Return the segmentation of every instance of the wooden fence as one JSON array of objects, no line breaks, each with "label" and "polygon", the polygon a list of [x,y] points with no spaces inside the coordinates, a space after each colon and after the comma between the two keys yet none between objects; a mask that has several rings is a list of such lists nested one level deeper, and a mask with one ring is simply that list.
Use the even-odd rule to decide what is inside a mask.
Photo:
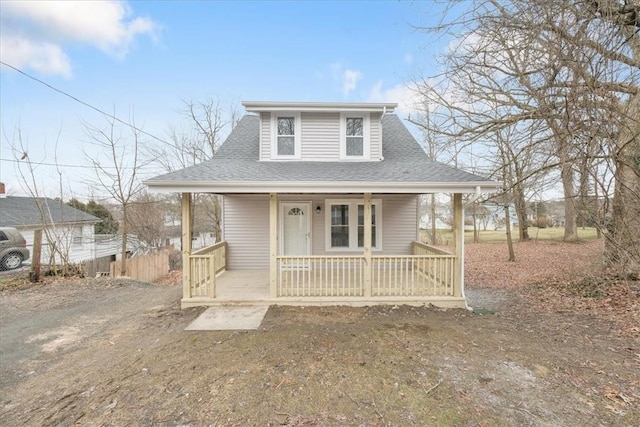
[{"label": "wooden fence", "polygon": [[[164,249],[151,254],[132,257],[126,260],[126,271],[125,276],[136,280],[151,282],[168,274],[169,270],[169,255],[170,249]],[[110,273],[111,277],[121,276],[121,261],[113,261],[110,265]]]},{"label": "wooden fence", "polygon": [[110,265],[113,260],[116,256],[105,256],[103,257],[97,258],[83,262],[82,267],[85,276],[90,277],[94,277],[99,276],[106,275],[110,274]]}]

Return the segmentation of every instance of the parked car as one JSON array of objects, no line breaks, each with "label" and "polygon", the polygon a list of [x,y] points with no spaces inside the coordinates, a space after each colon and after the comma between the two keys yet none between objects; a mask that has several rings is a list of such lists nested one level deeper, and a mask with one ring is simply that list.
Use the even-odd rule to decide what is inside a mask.
[{"label": "parked car", "polygon": [[10,270],[18,268],[21,266],[23,261],[29,258],[29,251],[26,247],[26,241],[20,232],[16,228],[2,227],[0,229],[0,271]]}]

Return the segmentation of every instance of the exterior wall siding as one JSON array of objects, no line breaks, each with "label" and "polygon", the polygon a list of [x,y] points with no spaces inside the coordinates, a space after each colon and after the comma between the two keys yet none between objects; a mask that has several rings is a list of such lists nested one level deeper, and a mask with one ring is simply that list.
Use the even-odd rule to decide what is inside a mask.
[{"label": "exterior wall siding", "polygon": [[301,113],[302,160],[333,161],[339,159],[340,153],[340,128],[339,124],[340,117],[340,113]]},{"label": "exterior wall siding", "polygon": [[[81,225],[57,225],[54,231],[50,231],[59,237],[58,244],[62,243],[63,247],[62,251],[67,256],[70,263],[77,263],[88,260],[105,256],[117,255],[119,258],[121,249],[121,237],[112,235],[94,235],[94,224],[83,224]],[[33,243],[35,230],[42,227],[18,227],[18,229],[26,240],[26,245],[30,252],[31,257],[33,254]],[[42,238],[41,257],[41,263],[48,264],[51,260],[51,255],[52,249],[47,239],[46,234],[43,230]],[[71,240],[74,235],[74,228],[82,228],[81,235],[82,239],[78,241]],[[57,254],[55,262],[60,263],[62,262]],[[128,249],[133,250],[133,246],[130,241],[128,245]]]},{"label": "exterior wall siding", "polygon": [[[301,161],[340,161],[340,113],[325,113],[319,112],[309,113],[302,112],[301,117]],[[382,136],[381,113],[370,113],[370,161],[378,161],[382,156]],[[259,115],[261,119],[260,130],[260,160],[271,160],[271,113],[264,112]]]},{"label": "exterior wall siding", "polygon": [[[224,208],[224,237],[228,244],[227,257],[227,266],[229,270],[269,270],[269,202],[268,195],[225,195]],[[382,200],[382,250],[374,250],[372,255],[411,255],[411,243],[416,239],[418,199],[417,195],[374,195],[373,198]],[[306,195],[284,195],[278,195],[278,202],[289,201],[311,202],[312,255],[360,255],[363,251],[327,251],[325,245],[325,199],[361,199],[361,195],[312,194]],[[321,209],[320,215],[315,211],[319,205]]]},{"label": "exterior wall siding", "polygon": [[379,160],[382,156],[382,133],[381,118],[381,114],[377,113],[371,113],[370,118],[370,160]]},{"label": "exterior wall siding", "polygon": [[223,207],[224,217],[224,238],[227,242],[227,269],[232,270],[269,270],[269,195],[225,195]]},{"label": "exterior wall siding", "polygon": [[259,138],[260,142],[260,160],[266,160],[270,159],[271,155],[270,149],[271,133],[270,125],[271,119],[271,114],[267,112],[260,113],[260,134]]}]

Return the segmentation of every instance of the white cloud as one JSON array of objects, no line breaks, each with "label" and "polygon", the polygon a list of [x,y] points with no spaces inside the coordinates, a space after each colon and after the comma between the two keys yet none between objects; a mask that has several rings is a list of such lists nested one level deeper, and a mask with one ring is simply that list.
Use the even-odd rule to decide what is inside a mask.
[{"label": "white cloud", "polygon": [[66,75],[71,75],[71,67],[69,59],[64,52],[64,45],[68,43],[80,43],[95,47],[106,53],[121,59],[128,54],[136,37],[143,35],[155,37],[159,28],[150,18],[134,17],[132,11],[125,2],[111,0],[100,1],[4,1],[1,25],[2,53],[3,61],[19,66],[10,62],[20,60],[22,64],[42,72]]},{"label": "white cloud", "polygon": [[71,77],[71,67],[69,59],[59,46],[49,43],[32,41],[24,38],[14,37],[2,37],[0,40],[0,49],[2,61],[21,69],[27,67],[35,70],[43,74],[57,74],[67,77]]},{"label": "white cloud", "polygon": [[375,83],[369,91],[368,102],[388,102],[399,103],[396,112],[400,117],[405,117],[416,112],[418,108],[419,98],[418,93],[414,90],[410,84],[398,84],[392,87],[383,90],[383,81],[381,80]]},{"label": "white cloud", "polygon": [[356,70],[346,69],[343,73],[343,93],[346,98],[352,91],[356,89],[357,85],[357,81],[362,78],[362,74]]}]

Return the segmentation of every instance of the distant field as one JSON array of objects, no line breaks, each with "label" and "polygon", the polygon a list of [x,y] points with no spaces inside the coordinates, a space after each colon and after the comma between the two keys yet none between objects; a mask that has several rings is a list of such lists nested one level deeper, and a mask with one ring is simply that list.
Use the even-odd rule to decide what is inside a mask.
[{"label": "distant field", "polygon": [[[564,228],[560,227],[540,229],[533,227],[529,227],[529,235],[532,240],[542,240],[561,241],[564,234]],[[506,242],[506,233],[503,229],[499,231],[489,230],[479,232],[480,242],[487,243],[495,243]],[[588,227],[586,228],[578,228],[578,233],[579,239],[588,240],[592,240],[597,238],[597,233],[595,228]],[[453,234],[451,230],[445,230],[439,229],[437,232],[444,245],[453,240]],[[473,231],[468,229],[465,233],[465,242],[473,242]],[[514,241],[518,241],[518,228],[514,228],[512,234]],[[421,235],[426,241],[427,230],[421,228]]]}]

